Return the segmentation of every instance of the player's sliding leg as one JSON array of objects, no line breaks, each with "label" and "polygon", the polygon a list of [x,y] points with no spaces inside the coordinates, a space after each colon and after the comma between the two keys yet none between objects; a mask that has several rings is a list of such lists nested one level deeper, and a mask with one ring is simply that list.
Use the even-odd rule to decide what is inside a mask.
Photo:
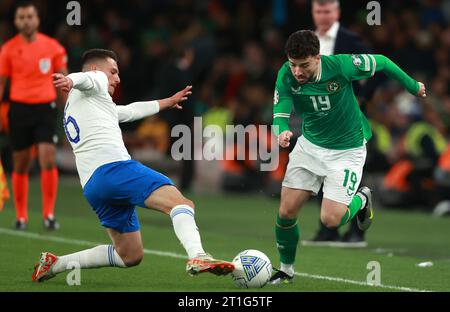
[{"label": "player's sliding leg", "polygon": [[347,205],[325,198],[323,199],[321,211],[321,220],[324,225],[330,228],[336,228],[349,223],[356,215],[359,228],[364,231],[368,229],[372,221],[373,217],[371,191],[368,187],[362,186],[352,199],[349,205]]},{"label": "player's sliding leg", "polygon": [[[143,248],[140,231],[121,233],[109,227],[108,232],[114,245],[103,245],[71,254],[58,257],[48,252],[42,253],[32,276],[32,281],[42,281],[47,280],[64,271],[73,269],[73,263],[77,264],[80,268],[121,267],[131,267],[139,264],[143,257]],[[194,217],[194,206],[192,202],[184,198],[175,187],[167,185],[155,190],[145,203],[149,206],[166,213],[170,214],[176,235],[186,250],[189,258],[186,270],[193,275],[205,272],[209,272],[218,275],[224,275],[229,273],[235,268],[232,263],[214,258],[204,251],[197,226]],[[172,209],[164,208],[168,205],[175,205]]]},{"label": "player's sliding leg", "polygon": [[187,252],[189,259],[185,268],[189,274],[194,275],[205,272],[209,272],[218,275],[225,275],[229,273],[234,269],[234,265],[230,262],[216,259],[204,251],[199,231],[195,221],[195,212],[193,202],[185,198],[176,187],[170,185],[166,185],[157,189],[149,196],[145,202],[146,206],[160,211],[167,214],[171,217],[175,234]]},{"label": "player's sliding leg", "polygon": [[66,270],[72,270],[75,265],[82,269],[106,267],[118,267],[122,268],[136,266],[141,262],[144,254],[140,231],[125,233],[121,233],[108,227],[107,231],[113,243],[112,245],[101,245],[74,253],[62,256],[57,256],[47,252],[42,253],[38,263],[36,264],[34,272],[32,276],[32,281],[42,281],[47,280]]},{"label": "player's sliding leg", "polygon": [[280,207],[276,222],[275,231],[276,238],[280,259],[280,269],[276,271],[269,281],[272,284],[287,283],[291,282],[294,276],[294,266],[297,247],[300,236],[300,232],[297,217],[301,208],[310,196],[310,191],[282,187]]}]

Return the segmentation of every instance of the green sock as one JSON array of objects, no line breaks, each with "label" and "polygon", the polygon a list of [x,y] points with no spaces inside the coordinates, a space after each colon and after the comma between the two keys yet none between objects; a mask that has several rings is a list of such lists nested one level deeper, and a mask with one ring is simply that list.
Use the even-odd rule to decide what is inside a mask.
[{"label": "green sock", "polygon": [[279,215],[277,215],[277,220],[275,230],[277,245],[280,257],[280,262],[286,264],[293,264],[295,261],[296,250],[300,235],[299,228],[297,223],[297,219],[281,219]]},{"label": "green sock", "polygon": [[339,226],[341,226],[347,223],[351,220],[353,219],[353,218],[361,208],[362,204],[362,200],[359,196],[355,195],[352,200],[352,201],[348,207],[343,217],[342,218]]}]

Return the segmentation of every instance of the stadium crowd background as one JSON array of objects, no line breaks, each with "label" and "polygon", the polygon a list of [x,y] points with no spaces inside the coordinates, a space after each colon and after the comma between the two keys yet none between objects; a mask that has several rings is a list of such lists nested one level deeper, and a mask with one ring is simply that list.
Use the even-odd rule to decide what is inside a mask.
[{"label": "stadium crowd background", "polygon": [[[191,124],[193,116],[203,116],[203,123],[223,126],[227,124],[271,124],[273,92],[277,71],[286,60],[283,49],[288,35],[299,29],[312,29],[311,5],[309,0],[261,0],[257,1],[233,0],[222,1],[168,0],[147,1],[143,0],[114,1],[100,0],[81,1],[81,26],[69,26],[66,21],[67,12],[65,1],[35,0],[41,19],[41,31],[58,39],[67,48],[70,72],[79,71],[81,55],[86,49],[100,47],[114,50],[119,56],[121,84],[114,97],[115,103],[124,104],[140,100],[166,97],[188,84],[194,85],[194,93],[182,112],[171,111],[123,126],[125,140],[132,156],[169,172],[180,173],[179,184],[182,189],[201,189],[198,185],[204,184],[208,189],[224,187],[220,176],[233,167],[226,164],[211,165],[188,161],[178,164],[170,160],[170,128],[177,124]],[[404,143],[414,123],[424,121],[448,141],[450,134],[450,1],[440,0],[400,1],[381,1],[381,26],[369,26],[366,21],[368,1],[341,1],[341,24],[360,35],[373,52],[388,56],[414,78],[426,84],[428,97],[422,101],[406,94],[395,82],[386,81],[371,101],[363,104],[363,108],[374,126],[375,139],[371,141],[366,168],[369,177],[378,177],[379,188],[391,188],[399,196],[393,198],[391,204],[397,206],[420,203],[429,209],[446,197],[446,184],[435,180],[435,169],[450,170],[439,157],[445,154],[438,137],[424,130],[431,138],[431,142]],[[16,33],[12,22],[16,0],[0,0],[0,45]],[[247,190],[258,190],[265,179],[279,179],[272,173],[262,178],[252,164],[244,161],[236,172],[248,177],[237,184]],[[61,172],[73,173],[73,159],[61,125],[58,159]],[[383,180],[384,175],[401,159],[409,159],[411,167],[409,171],[404,166],[391,174],[404,175],[387,186]],[[3,135],[3,150],[2,157],[6,171],[9,171],[7,141]],[[298,119],[292,118],[293,129],[299,131]],[[258,181],[250,186],[247,181]],[[213,182],[211,176],[218,176]]]}]

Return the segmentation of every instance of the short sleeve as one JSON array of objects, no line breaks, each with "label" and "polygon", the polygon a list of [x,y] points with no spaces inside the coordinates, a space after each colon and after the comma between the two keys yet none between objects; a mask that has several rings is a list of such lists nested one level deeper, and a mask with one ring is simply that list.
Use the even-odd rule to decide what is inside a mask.
[{"label": "short sleeve", "polygon": [[3,76],[10,77],[11,75],[11,61],[9,57],[9,55],[4,45],[0,50],[0,75]]},{"label": "short sleeve", "polygon": [[368,78],[372,77],[375,73],[376,69],[376,62],[374,57],[370,54],[344,54],[339,56],[340,61],[341,65],[341,69],[344,75],[350,80],[359,80]]},{"label": "short sleeve", "polygon": [[59,71],[67,68],[68,57],[65,49],[63,46],[56,42],[56,45],[55,50],[56,48],[55,54],[53,59],[54,69],[55,71]]}]

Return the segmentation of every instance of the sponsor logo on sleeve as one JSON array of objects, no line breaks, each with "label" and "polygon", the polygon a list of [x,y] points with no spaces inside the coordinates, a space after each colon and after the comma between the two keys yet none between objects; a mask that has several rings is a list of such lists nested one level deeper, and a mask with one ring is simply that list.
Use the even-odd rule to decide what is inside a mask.
[{"label": "sponsor logo on sleeve", "polygon": [[361,66],[362,62],[360,55],[354,55],[356,54],[352,55],[352,61],[354,65],[354,66],[358,67]]},{"label": "sponsor logo on sleeve", "polygon": [[279,102],[279,93],[277,89],[275,89],[274,93],[274,97],[273,102],[274,100],[274,105],[277,105]]}]

